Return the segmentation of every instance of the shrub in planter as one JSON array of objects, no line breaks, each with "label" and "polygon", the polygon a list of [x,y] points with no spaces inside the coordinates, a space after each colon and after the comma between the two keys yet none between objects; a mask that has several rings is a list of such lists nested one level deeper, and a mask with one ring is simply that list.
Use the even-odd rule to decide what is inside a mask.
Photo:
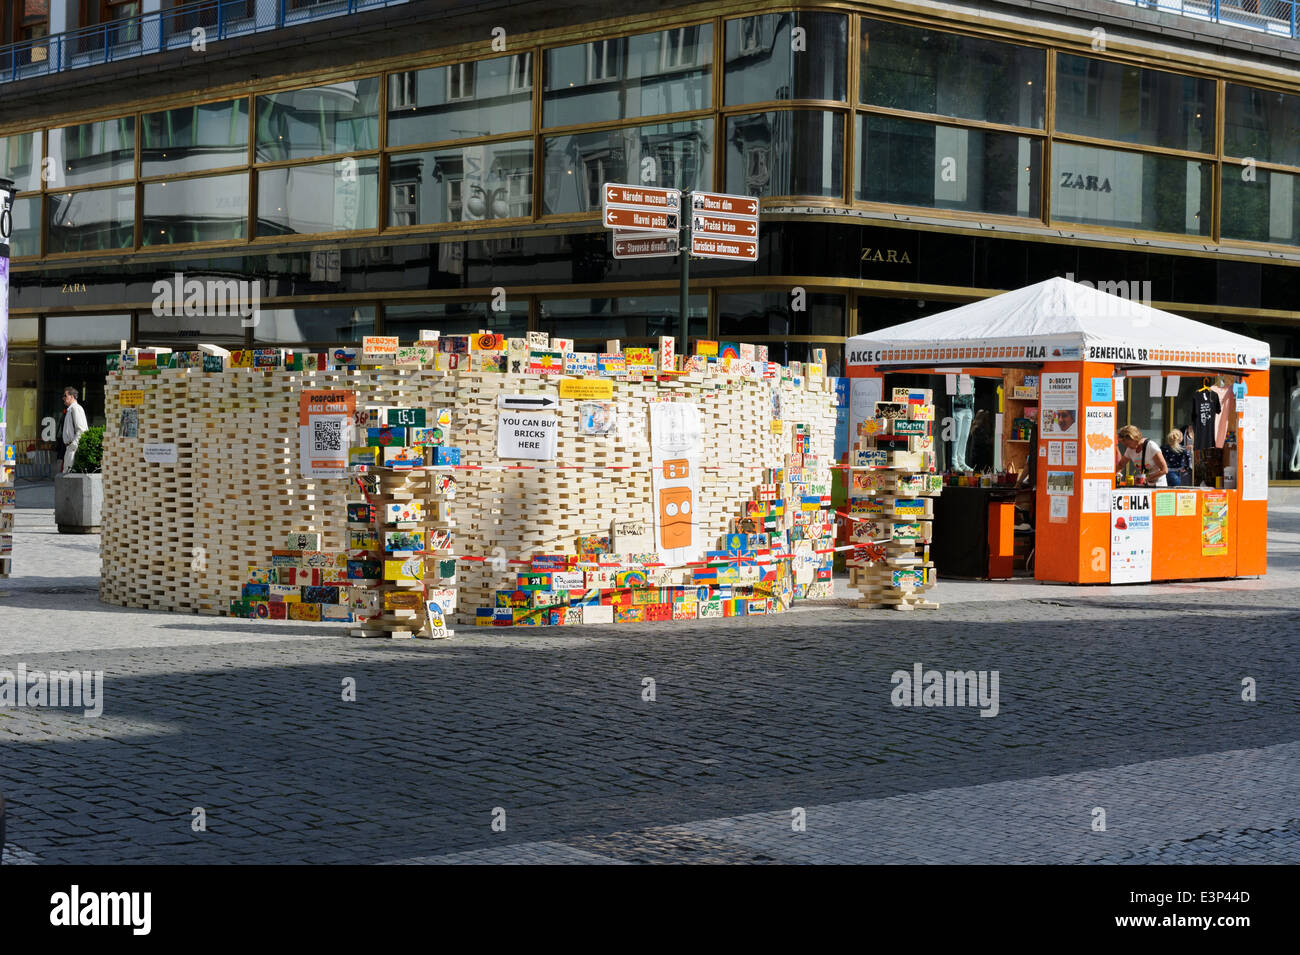
[{"label": "shrub in planter", "polygon": [[102,464],[104,427],[98,426],[90,428],[83,433],[78,444],[72,467],[70,473],[100,473]]}]

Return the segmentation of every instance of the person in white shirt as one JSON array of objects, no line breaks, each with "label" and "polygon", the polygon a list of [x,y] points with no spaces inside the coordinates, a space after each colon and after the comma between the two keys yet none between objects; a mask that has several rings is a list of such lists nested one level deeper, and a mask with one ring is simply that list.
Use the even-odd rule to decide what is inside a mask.
[{"label": "person in white shirt", "polygon": [[66,411],[63,420],[61,437],[66,447],[61,469],[63,473],[70,473],[81,435],[89,428],[84,410],[77,400],[78,393],[75,388],[69,387],[64,390],[63,400]]},{"label": "person in white shirt", "polygon": [[[1140,429],[1133,425],[1126,425],[1119,430],[1116,451],[1117,466],[1122,467],[1126,460],[1135,464],[1139,470],[1145,474],[1148,486],[1167,487],[1168,464],[1159,446],[1149,440],[1144,438]],[[1125,449],[1121,454],[1120,447]]]}]

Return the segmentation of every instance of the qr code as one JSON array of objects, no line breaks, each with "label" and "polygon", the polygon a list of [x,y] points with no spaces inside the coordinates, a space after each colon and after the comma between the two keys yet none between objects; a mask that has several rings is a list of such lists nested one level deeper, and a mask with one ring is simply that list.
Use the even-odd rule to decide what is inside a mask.
[{"label": "qr code", "polygon": [[317,451],[341,451],[343,447],[343,419],[321,419],[314,419],[313,449]]}]

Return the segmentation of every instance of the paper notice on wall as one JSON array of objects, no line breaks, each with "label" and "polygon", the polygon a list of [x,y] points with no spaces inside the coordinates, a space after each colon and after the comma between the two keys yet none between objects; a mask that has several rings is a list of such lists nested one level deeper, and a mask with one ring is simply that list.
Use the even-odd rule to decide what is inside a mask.
[{"label": "paper notice on wall", "polygon": [[1069,496],[1074,494],[1075,474],[1071,471],[1049,471],[1047,475],[1046,490],[1048,495],[1064,495]]},{"label": "paper notice on wall", "polygon": [[1204,492],[1201,498],[1202,518],[1202,556],[1219,556],[1226,555],[1228,551],[1227,541],[1228,527],[1228,502],[1226,492],[1216,490]]},{"label": "paper notice on wall", "polygon": [[310,478],[329,478],[346,479],[348,475],[348,460],[356,403],[356,392],[333,390],[308,390],[300,395],[299,429],[300,433],[300,465],[302,476]]},{"label": "paper notice on wall", "polygon": [[1108,514],[1111,508],[1112,481],[1103,479],[1084,479],[1082,483],[1082,512]]},{"label": "paper notice on wall", "polygon": [[1086,406],[1085,411],[1085,426],[1083,439],[1085,444],[1084,465],[1084,473],[1114,473],[1116,468],[1115,455],[1115,408],[1107,406]]},{"label": "paper notice on wall", "polygon": [[1062,465],[1068,467],[1076,467],[1078,463],[1078,442],[1074,441],[1066,441],[1062,443]]},{"label": "paper notice on wall", "polygon": [[703,436],[699,410],[696,405],[679,402],[657,402],[650,405],[653,511],[655,519],[655,549],[666,566],[674,567],[702,559],[705,551],[703,535],[695,523],[699,494],[699,464],[702,452]]},{"label": "paper notice on wall", "polygon": [[1078,437],[1078,373],[1050,373],[1044,372],[1041,377],[1041,432],[1044,437]]},{"label": "paper notice on wall", "polygon": [[1058,441],[1052,441],[1048,443],[1047,462],[1049,466],[1061,466],[1062,462],[1062,442]]},{"label": "paper notice on wall", "polygon": [[497,457],[504,459],[555,460],[558,432],[558,418],[549,412],[524,412],[502,411],[498,415]]},{"label": "paper notice on wall", "polygon": [[1110,583],[1150,582],[1151,578],[1152,532],[1152,491],[1143,489],[1112,490],[1111,525],[1111,554]]},{"label": "paper notice on wall", "polygon": [[1238,445],[1241,471],[1241,500],[1268,500],[1268,396],[1248,396],[1237,401],[1237,409],[1241,415]]},{"label": "paper notice on wall", "polygon": [[1049,520],[1052,523],[1066,523],[1068,519],[1069,503],[1069,498],[1061,496],[1054,496],[1049,499],[1050,503]]},{"label": "paper notice on wall", "polygon": [[850,404],[849,441],[856,442],[858,433],[858,424],[873,416],[876,403],[882,400],[883,378],[876,377],[850,379]]}]

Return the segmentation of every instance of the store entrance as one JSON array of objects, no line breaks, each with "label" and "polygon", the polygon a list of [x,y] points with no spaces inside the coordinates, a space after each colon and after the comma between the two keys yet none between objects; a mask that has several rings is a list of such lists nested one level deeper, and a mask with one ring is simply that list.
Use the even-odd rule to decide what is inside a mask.
[{"label": "store entrance", "polygon": [[87,419],[88,427],[105,425],[104,387],[106,375],[106,352],[69,351],[65,352],[47,350],[44,354],[41,393],[38,411],[44,425],[48,425],[50,419],[57,423],[64,410],[62,395],[66,387],[76,388]]}]

